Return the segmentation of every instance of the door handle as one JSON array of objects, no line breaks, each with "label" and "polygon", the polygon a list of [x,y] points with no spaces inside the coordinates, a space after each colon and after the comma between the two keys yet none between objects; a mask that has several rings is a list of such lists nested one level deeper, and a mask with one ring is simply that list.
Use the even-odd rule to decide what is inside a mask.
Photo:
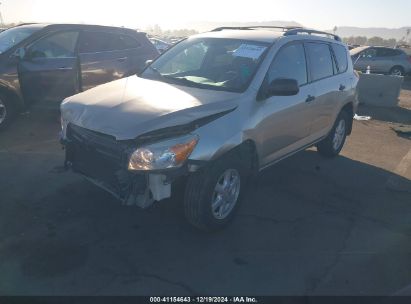
[{"label": "door handle", "polygon": [[118,58],[117,61],[120,62],[125,62],[127,59],[127,57],[122,57],[124,58]]},{"label": "door handle", "polygon": [[342,84],[341,84],[339,88],[339,91],[344,91],[346,87]]},{"label": "door handle", "polygon": [[311,95],[308,95],[305,101],[306,102],[310,102],[314,101],[316,97]]},{"label": "door handle", "polygon": [[71,70],[74,68],[70,67],[62,67],[58,68],[58,70]]}]

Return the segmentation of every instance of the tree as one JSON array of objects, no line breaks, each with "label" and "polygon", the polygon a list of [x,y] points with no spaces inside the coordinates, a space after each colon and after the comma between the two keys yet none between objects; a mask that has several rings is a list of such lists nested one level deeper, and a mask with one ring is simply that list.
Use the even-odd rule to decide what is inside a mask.
[{"label": "tree", "polygon": [[384,45],[384,39],[380,37],[375,36],[373,37],[369,39],[368,38],[367,44],[371,46],[380,46]]}]

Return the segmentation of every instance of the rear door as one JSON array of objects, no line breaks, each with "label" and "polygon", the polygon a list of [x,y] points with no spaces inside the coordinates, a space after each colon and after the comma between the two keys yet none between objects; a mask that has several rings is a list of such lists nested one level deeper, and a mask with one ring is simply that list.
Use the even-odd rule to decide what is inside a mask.
[{"label": "rear door", "polygon": [[310,110],[310,98],[315,95],[315,90],[313,85],[309,84],[308,79],[305,54],[303,44],[298,42],[285,45],[279,50],[272,63],[268,71],[263,85],[266,85],[279,78],[289,78],[297,80],[300,87],[300,92],[294,96],[273,96],[257,103],[257,111],[254,115],[259,118],[259,122],[255,128],[256,138],[259,138],[261,150],[260,153],[262,157],[261,162],[262,166],[266,165],[275,160],[309,143],[308,135],[311,123]]},{"label": "rear door", "polygon": [[79,56],[81,75],[81,86],[83,91],[94,87],[98,85],[128,76],[129,69],[135,64],[130,57],[129,51],[123,47],[119,35],[115,33],[100,31],[82,31],[80,35],[79,48]]},{"label": "rear door", "polygon": [[310,112],[309,117],[311,121],[310,131],[310,135],[316,138],[323,136],[327,132],[332,120],[332,114],[336,107],[336,104],[339,92],[339,83],[335,76],[333,75],[337,73],[337,68],[334,61],[329,44],[321,42],[310,42],[304,44],[306,49],[309,66],[310,78],[311,81],[315,87],[316,94],[315,98],[310,103]]},{"label": "rear door", "polygon": [[78,31],[62,31],[48,34],[33,43],[27,47],[25,57],[19,61],[18,68],[19,74],[19,78],[24,96],[26,100],[35,101],[59,101],[78,92],[79,90],[78,68],[76,52],[77,41],[79,35]]}]

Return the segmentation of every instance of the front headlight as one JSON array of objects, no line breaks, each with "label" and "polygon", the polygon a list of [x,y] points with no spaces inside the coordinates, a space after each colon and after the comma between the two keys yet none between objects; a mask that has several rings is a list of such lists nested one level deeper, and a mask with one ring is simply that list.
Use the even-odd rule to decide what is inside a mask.
[{"label": "front headlight", "polygon": [[128,167],[129,170],[140,170],[144,171],[151,170],[156,170],[180,167],[185,162],[192,152],[197,144],[199,136],[190,134],[185,136],[164,141],[136,149],[130,156]]}]

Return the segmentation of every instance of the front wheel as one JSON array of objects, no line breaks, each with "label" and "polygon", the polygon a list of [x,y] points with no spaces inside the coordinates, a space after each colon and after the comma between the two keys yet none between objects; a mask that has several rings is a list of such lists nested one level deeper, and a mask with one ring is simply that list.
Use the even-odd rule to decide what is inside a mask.
[{"label": "front wheel", "polygon": [[328,136],[323,140],[317,144],[317,149],[320,154],[326,157],[333,157],[339,154],[343,147],[346,139],[347,133],[347,129],[350,118],[346,111],[342,111],[338,116],[332,129]]},{"label": "front wheel", "polygon": [[202,230],[209,231],[219,230],[225,226],[232,219],[241,199],[245,187],[247,174],[245,169],[241,162],[233,158],[227,159],[218,161],[211,166],[193,174],[188,178],[184,201],[184,209],[187,220],[196,227]]}]

